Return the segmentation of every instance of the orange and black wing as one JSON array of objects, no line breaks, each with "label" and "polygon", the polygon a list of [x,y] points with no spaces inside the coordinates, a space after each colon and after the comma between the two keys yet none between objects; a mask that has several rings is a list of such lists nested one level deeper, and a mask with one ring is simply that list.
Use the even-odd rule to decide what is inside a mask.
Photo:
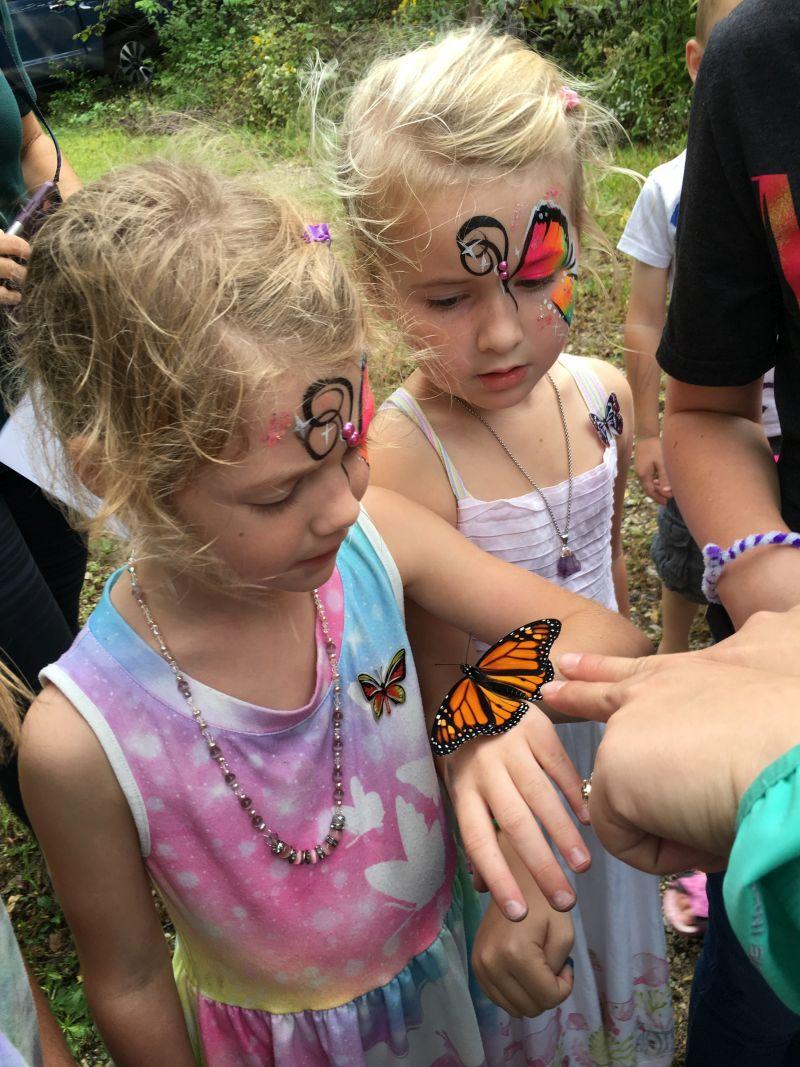
[{"label": "orange and black wing", "polygon": [[492,735],[502,733],[515,725],[527,711],[527,701],[494,693],[467,678],[463,678],[451,689],[435,715],[430,737],[432,748],[439,755],[449,754],[470,738],[480,734]]},{"label": "orange and black wing", "polygon": [[477,662],[476,669],[483,676],[484,684],[493,690],[497,687],[508,694],[508,687],[522,698],[534,701],[541,699],[540,687],[554,678],[554,671],[548,655],[561,629],[561,622],[553,619],[542,619],[517,628],[486,651]]}]

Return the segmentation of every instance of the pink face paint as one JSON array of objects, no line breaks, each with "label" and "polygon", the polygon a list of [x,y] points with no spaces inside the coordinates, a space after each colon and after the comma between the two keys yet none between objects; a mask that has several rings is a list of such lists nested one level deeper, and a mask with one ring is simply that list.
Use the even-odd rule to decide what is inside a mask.
[{"label": "pink face paint", "polygon": [[294,425],[294,416],[290,413],[284,412],[273,414],[265,431],[260,437],[260,441],[270,447],[278,443],[289,429]]}]

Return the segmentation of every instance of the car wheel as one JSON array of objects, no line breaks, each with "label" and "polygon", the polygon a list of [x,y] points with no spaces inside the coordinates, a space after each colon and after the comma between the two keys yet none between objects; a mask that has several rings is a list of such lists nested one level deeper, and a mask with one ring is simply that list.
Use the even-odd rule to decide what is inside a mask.
[{"label": "car wheel", "polygon": [[139,86],[149,85],[154,76],[154,68],[155,50],[151,41],[144,37],[131,34],[121,34],[107,47],[106,56],[107,72],[120,81],[130,85]]}]

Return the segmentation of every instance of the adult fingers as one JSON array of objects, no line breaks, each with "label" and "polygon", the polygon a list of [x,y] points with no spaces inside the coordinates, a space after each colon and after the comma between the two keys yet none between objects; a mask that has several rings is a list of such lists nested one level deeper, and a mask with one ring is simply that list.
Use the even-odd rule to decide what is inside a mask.
[{"label": "adult fingers", "polygon": [[21,300],[21,293],[8,289],[1,285],[0,286],[0,305],[10,306],[19,304]]},{"label": "adult fingers", "polygon": [[606,722],[622,705],[622,689],[619,683],[586,682],[578,681],[555,681],[543,686],[542,694],[553,709],[567,716],[601,722]]},{"label": "adult fingers", "polygon": [[0,278],[6,281],[11,281],[21,285],[24,281],[27,273],[26,267],[5,256],[0,256]]},{"label": "adult fingers", "polygon": [[510,921],[519,921],[526,916],[528,910],[526,900],[503,855],[497,840],[497,834],[490,815],[484,803],[474,793],[460,800],[457,793],[452,799],[463,845],[476,882],[480,880],[483,890],[489,892],[497,905]]},{"label": "adult fingers", "polygon": [[30,258],[31,250],[30,244],[24,239],[19,236],[14,236],[8,235],[0,231],[0,257],[7,257],[12,256],[26,261]]},{"label": "adult fingers", "polygon": [[[652,656],[636,658],[606,656],[596,653],[566,652],[556,658],[556,665],[561,674],[567,679],[586,681],[618,682],[635,676],[643,672],[659,669],[663,669],[675,662],[676,656]],[[546,700],[549,685],[542,687],[542,695]]]}]

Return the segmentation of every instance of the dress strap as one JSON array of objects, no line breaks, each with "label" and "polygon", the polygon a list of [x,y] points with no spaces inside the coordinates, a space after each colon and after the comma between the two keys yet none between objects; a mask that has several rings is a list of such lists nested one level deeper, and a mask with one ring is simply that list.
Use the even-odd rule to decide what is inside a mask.
[{"label": "dress strap", "polygon": [[602,418],[605,414],[608,397],[608,393],[598,377],[589,367],[587,361],[581,357],[566,353],[562,354],[558,359],[574,380],[579,391],[589,412]]},{"label": "dress strap", "polygon": [[444,446],[421,407],[409,391],[402,387],[393,392],[382,405],[382,409],[395,408],[403,414],[419,428],[436,452],[443,466],[452,490],[457,501],[470,496],[460,476]]}]

